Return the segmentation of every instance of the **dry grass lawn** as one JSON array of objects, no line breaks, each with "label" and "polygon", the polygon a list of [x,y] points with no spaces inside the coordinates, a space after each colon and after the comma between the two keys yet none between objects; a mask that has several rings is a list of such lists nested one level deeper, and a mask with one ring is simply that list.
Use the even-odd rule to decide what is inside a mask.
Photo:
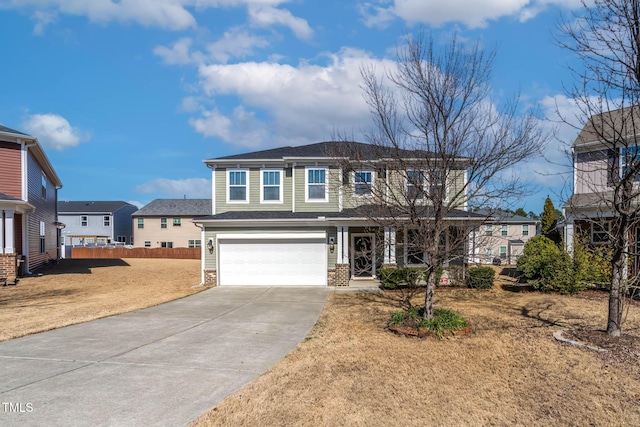
[{"label": "dry grass lawn", "polygon": [[[553,331],[566,328],[605,328],[607,295],[564,296],[549,294],[507,292],[499,288],[488,292],[438,292],[436,306],[452,308],[468,318],[475,327],[469,336],[437,341],[398,336],[384,330],[391,314],[398,309],[398,293],[372,294],[332,294],[315,328],[305,342],[266,374],[195,421],[192,426],[254,426],[258,425],[325,426],[419,425],[434,426],[543,426],[556,425],[579,426],[640,426],[640,346],[625,359],[559,343],[552,336]],[[627,334],[640,335],[640,305],[633,303],[624,326]]]},{"label": "dry grass lawn", "polygon": [[191,288],[200,282],[200,260],[140,259],[66,259],[55,265],[39,270],[40,276],[21,278],[17,286],[0,286],[0,341],[103,317],[132,311],[166,302],[195,293],[204,288]]}]

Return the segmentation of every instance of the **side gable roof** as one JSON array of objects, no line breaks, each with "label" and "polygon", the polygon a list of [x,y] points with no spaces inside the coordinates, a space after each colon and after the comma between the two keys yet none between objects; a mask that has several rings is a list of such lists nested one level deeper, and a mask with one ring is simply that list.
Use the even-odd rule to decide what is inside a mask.
[{"label": "side gable roof", "polygon": [[572,146],[578,148],[602,141],[621,141],[627,138],[636,136],[640,131],[640,107],[631,107],[627,108],[610,111],[594,115],[589,119],[580,132]]},{"label": "side gable roof", "polygon": [[59,201],[57,205],[58,210],[58,214],[70,214],[93,213],[113,213],[124,207],[130,207],[135,209],[135,206],[123,201]]},{"label": "side gable roof", "polygon": [[151,202],[132,214],[134,216],[188,216],[192,217],[201,216],[207,216],[212,214],[212,199],[156,199]]}]

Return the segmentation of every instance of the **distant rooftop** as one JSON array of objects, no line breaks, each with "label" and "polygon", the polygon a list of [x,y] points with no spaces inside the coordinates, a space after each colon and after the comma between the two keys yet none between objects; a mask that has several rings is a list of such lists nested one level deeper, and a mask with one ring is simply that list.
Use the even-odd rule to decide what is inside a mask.
[{"label": "distant rooftop", "polygon": [[133,213],[133,216],[204,216],[211,215],[212,211],[212,199],[156,199]]},{"label": "distant rooftop", "polygon": [[0,124],[0,132],[3,132],[17,134],[22,135],[29,136],[29,135],[19,131],[6,127]]},{"label": "distant rooftop", "polygon": [[58,201],[57,205],[59,214],[80,213],[93,213],[114,212],[126,206],[136,207],[133,205],[123,201]]}]

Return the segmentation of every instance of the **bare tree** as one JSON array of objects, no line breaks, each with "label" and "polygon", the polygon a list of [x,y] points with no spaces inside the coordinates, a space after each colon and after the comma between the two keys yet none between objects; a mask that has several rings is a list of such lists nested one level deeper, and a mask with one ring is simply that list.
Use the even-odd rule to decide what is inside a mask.
[{"label": "bare tree", "polygon": [[[581,10],[560,24],[559,45],[576,54],[579,64],[571,68],[575,82],[565,89],[568,96],[576,101],[580,112],[578,117],[585,125],[574,145],[574,164],[577,188],[568,204],[573,217],[590,226],[598,239],[611,243],[611,275],[607,330],[611,336],[619,336],[622,330],[624,295],[628,287],[628,257],[635,254],[632,245],[632,231],[638,227],[639,195],[637,183],[640,171],[640,153],[636,147],[640,128],[640,0],[583,0]],[[600,163],[599,171],[593,168]]]},{"label": "bare tree", "polygon": [[[370,108],[374,125],[366,134],[367,148],[352,144],[343,144],[344,153],[335,153],[343,173],[351,173],[355,176],[374,159],[382,159],[376,166],[378,179],[368,184],[366,205],[358,198],[355,203],[368,220],[379,227],[396,228],[399,239],[406,235],[405,257],[425,266],[427,283],[424,301],[424,316],[432,319],[436,275],[454,259],[464,260],[468,255],[469,230],[479,225],[485,217],[470,212],[470,207],[503,207],[523,193],[524,184],[512,170],[518,163],[539,153],[547,138],[534,111],[520,111],[517,98],[498,105],[494,100],[490,83],[495,54],[482,49],[480,45],[464,46],[454,37],[447,46],[436,45],[432,37],[420,34],[415,37],[407,36],[397,50],[397,68],[386,71],[382,78],[373,67],[362,69],[364,97]],[[357,191],[357,186],[345,185],[344,193]]]}]

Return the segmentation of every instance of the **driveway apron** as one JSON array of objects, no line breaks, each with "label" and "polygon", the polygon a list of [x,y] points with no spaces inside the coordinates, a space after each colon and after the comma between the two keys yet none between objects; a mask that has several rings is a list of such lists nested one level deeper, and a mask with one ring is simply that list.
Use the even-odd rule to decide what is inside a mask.
[{"label": "driveway apron", "polygon": [[212,289],[163,305],[32,335],[0,343],[0,425],[41,426],[173,426],[184,425],[254,380],[294,349],[314,326],[330,292],[327,288],[301,287],[223,287]]}]

